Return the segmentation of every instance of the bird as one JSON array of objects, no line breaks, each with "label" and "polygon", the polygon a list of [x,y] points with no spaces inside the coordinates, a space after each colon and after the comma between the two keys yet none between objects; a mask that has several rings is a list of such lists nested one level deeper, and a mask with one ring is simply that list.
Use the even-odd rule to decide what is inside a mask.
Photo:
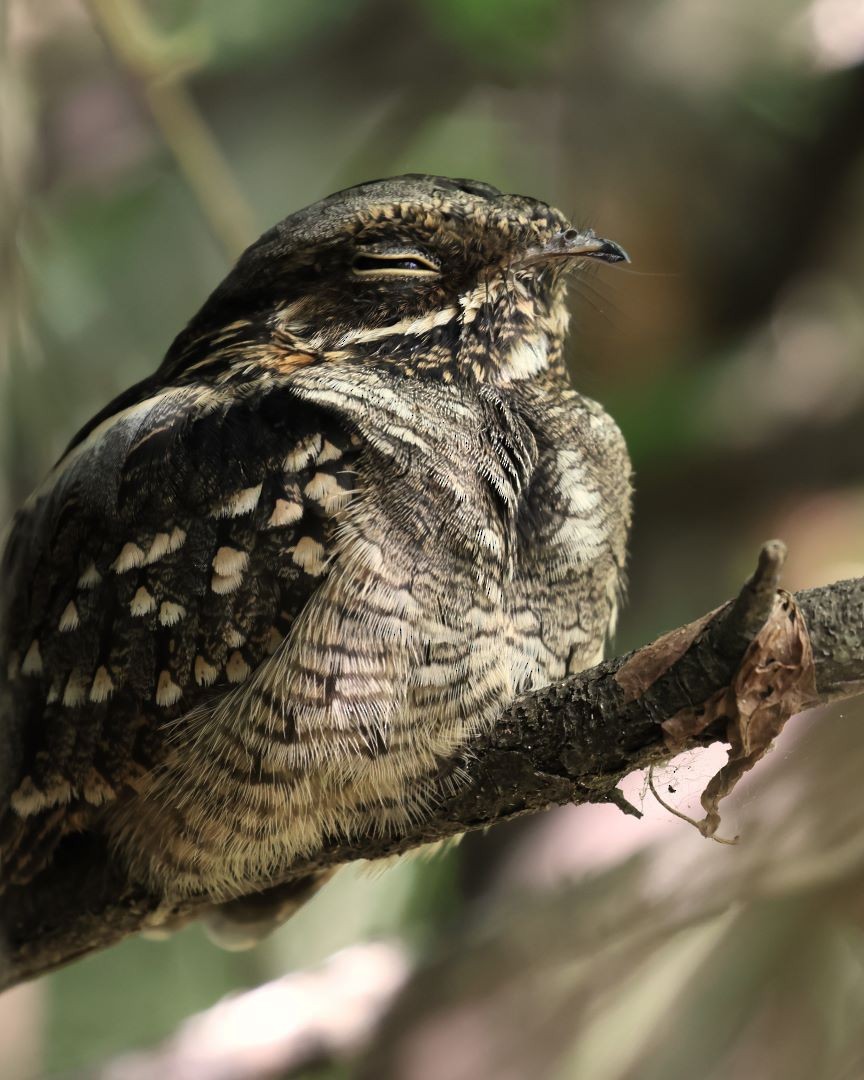
[{"label": "bird", "polygon": [[92,417],[11,521],[0,574],[0,890],[33,884],[72,833],[98,833],[129,880],[166,899],[204,894],[229,922],[256,922],[237,902],[258,897],[268,927],[295,906],[300,891],[269,904],[268,882],[329,837],[385,836],[428,813],[441,767],[486,730],[513,698],[600,662],[622,599],[631,511],[631,465],[621,431],[605,409],[573,388],[565,362],[568,282],[595,262],[624,263],[625,249],[571,222],[549,204],[471,180],[413,174],[354,185],[289,216],[255,241],[170,346],[159,368]]}]

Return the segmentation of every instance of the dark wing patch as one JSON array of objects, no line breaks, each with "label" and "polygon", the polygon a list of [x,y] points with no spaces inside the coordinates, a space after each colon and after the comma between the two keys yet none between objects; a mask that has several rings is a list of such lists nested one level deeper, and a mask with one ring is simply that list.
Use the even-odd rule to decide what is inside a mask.
[{"label": "dark wing patch", "polygon": [[283,390],[241,401],[176,389],[115,419],[77,447],[15,519],[3,562],[3,607],[0,640],[4,671],[0,675],[0,727],[8,736],[12,760],[0,782],[7,814],[0,826],[1,881],[32,875],[63,831],[85,827],[94,809],[134,788],[163,755],[163,725],[241,682],[278,646],[325,571],[334,514],[351,498],[355,449],[351,436]]}]

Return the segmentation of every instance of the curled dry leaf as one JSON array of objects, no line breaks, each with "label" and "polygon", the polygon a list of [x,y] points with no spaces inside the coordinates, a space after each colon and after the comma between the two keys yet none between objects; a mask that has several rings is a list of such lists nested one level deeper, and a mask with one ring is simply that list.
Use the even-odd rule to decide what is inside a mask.
[{"label": "curled dry leaf", "polygon": [[706,817],[696,825],[704,836],[713,837],[720,823],[719,802],[731,792],[741,777],[765,755],[789,718],[817,700],[812,647],[805,622],[793,596],[784,590],[778,590],[771,614],[748,648],[730,685],[699,707],[682,710],[662,725],[670,749],[679,750],[712,723],[725,718],[727,726],[728,761],[709,782],[700,798]]},{"label": "curled dry leaf", "polygon": [[663,635],[634,653],[619,669],[614,677],[624,692],[626,702],[635,700],[654,684],[669,668],[679,660],[722,608],[717,608],[698,619]]}]

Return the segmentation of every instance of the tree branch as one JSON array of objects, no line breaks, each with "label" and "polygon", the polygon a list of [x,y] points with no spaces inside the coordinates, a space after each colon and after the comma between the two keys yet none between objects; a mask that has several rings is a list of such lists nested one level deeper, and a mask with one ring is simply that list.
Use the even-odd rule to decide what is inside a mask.
[{"label": "tree branch", "polygon": [[203,47],[200,32],[188,31],[170,38],[160,35],[153,29],[137,0],[85,0],[93,21],[116,59],[142,94],[157,127],[193,193],[214,235],[231,261],[257,236],[254,216],[225,158],[182,81],[189,69],[198,65]]},{"label": "tree branch", "polygon": [[[438,800],[426,820],[396,835],[329,839],[316,853],[286,868],[274,889],[321,869],[361,859],[377,859],[557,804],[610,801],[632,812],[616,788],[621,778],[636,769],[668,760],[681,750],[720,741],[736,742],[741,733],[732,732],[728,693],[735,683],[739,692],[744,659],[751,656],[766,625],[787,629],[794,623],[807,646],[792,688],[783,690],[790,703],[786,715],[801,708],[802,690],[809,705],[849,697],[864,691],[864,578],[801,592],[793,599],[775,589],[785,550],[776,540],[763,548],[756,571],[733,602],[639,650],[518,698],[502,715],[491,733],[474,741],[460,760],[441,773]],[[8,948],[0,988],[32,978],[161,922],[194,915],[209,904],[206,897],[193,897],[169,906],[127,882],[97,836],[70,837],[53,865],[30,885],[11,889],[0,902],[0,921]],[[740,771],[751,767],[762,753],[739,758]],[[787,682],[794,664],[778,659]],[[750,697],[768,696],[763,682]],[[758,667],[762,678],[773,656]],[[678,720],[673,740],[669,720]]]}]

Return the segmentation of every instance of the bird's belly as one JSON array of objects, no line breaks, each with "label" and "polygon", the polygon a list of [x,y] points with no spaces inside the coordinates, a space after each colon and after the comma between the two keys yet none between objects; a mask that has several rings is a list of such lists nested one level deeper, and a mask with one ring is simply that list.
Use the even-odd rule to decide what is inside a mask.
[{"label": "bird's belly", "polygon": [[[585,565],[560,565],[551,576],[544,551],[537,550],[534,573],[494,575],[498,548],[487,538],[487,573],[478,566],[478,555],[450,536],[447,548],[398,534],[390,521],[356,515],[343,528],[339,557],[279,651],[193,729],[198,733],[183,746],[146,800],[151,816],[145,833],[162,837],[144,876],[188,890],[204,889],[215,896],[229,896],[320,845],[325,835],[384,834],[423,814],[442,764],[493,721],[521,690],[546,684],[571,670],[574,655],[583,668],[597,652],[604,630],[581,624],[579,599],[585,596]],[[142,854],[141,824],[149,814],[136,812],[137,853]],[[182,808],[180,826],[156,807]]]}]

